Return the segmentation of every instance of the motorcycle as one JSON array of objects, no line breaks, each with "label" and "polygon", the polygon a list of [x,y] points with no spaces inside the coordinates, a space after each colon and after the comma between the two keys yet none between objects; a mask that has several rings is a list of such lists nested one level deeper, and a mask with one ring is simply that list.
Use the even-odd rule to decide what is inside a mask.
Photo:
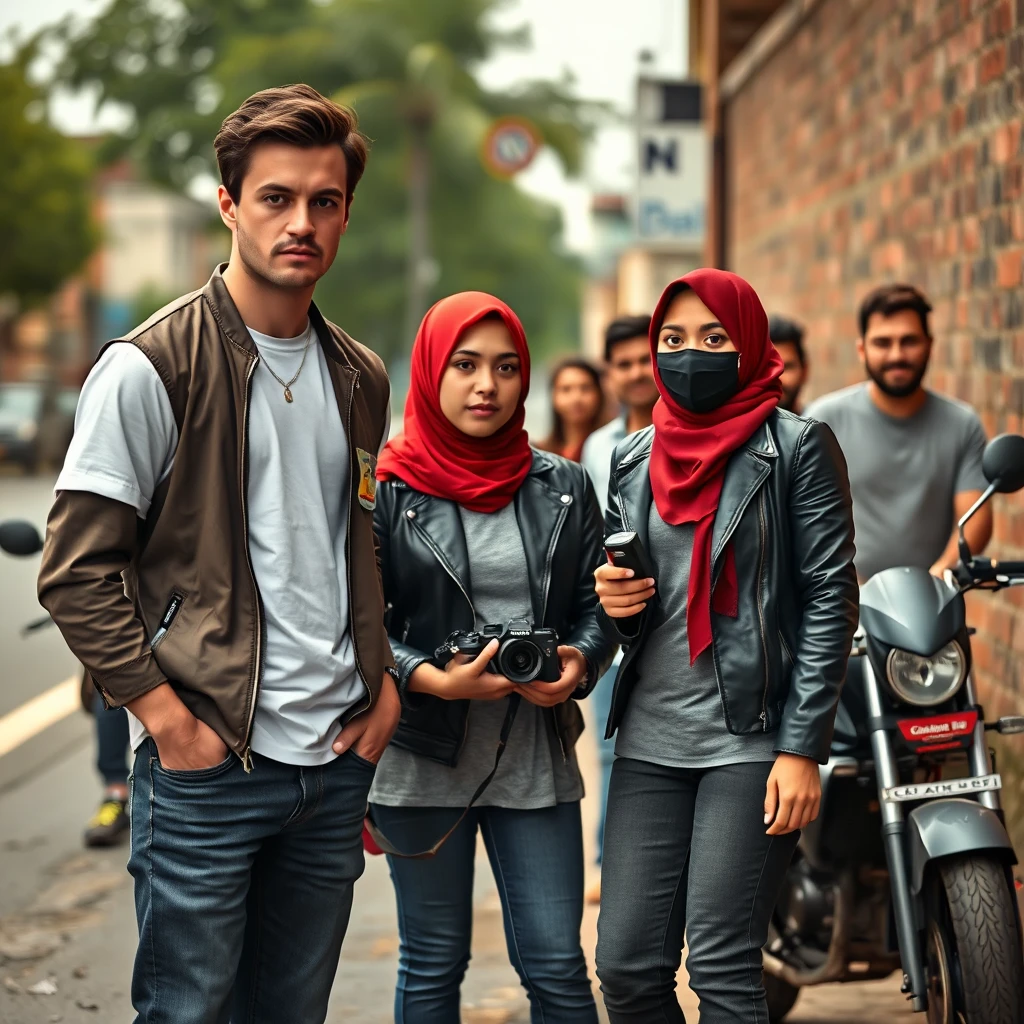
[{"label": "motorcycle", "polygon": [[1001,782],[985,732],[1024,733],[1024,716],[1010,716],[986,723],[971,673],[971,645],[964,593],[973,590],[994,591],[1024,584],[1024,561],[1003,562],[972,556],[964,536],[964,524],[995,494],[1024,489],[1024,436],[1000,435],[987,444],[982,461],[988,487],[959,523],[959,565],[942,580],[919,568],[890,568],[869,579],[861,589],[861,618],[839,711],[830,762],[821,769],[822,796],[819,816],[803,832],[778,902],[762,957],[771,1024],[782,1021],[806,986],[881,978],[903,968],[903,989],[915,1012],[925,1012],[928,1024],[1021,1024],[1024,1020],[1024,953],[1012,866],[1017,863],[1000,804]]}]

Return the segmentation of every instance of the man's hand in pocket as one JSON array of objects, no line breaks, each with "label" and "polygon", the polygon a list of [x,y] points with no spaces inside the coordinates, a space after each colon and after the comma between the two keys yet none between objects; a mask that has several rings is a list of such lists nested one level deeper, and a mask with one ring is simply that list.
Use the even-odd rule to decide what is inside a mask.
[{"label": "man's hand in pocket", "polygon": [[359,757],[377,764],[398,725],[401,714],[401,705],[396,685],[391,675],[386,673],[384,677],[381,690],[376,703],[372,709],[356,717],[345,726],[332,745],[338,755],[351,748]]}]

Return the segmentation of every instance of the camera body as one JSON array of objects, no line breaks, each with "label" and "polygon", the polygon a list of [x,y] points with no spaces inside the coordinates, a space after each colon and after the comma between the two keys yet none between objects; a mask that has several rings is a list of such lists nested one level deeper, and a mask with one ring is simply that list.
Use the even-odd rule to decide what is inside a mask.
[{"label": "camera body", "polygon": [[446,664],[454,652],[477,657],[492,640],[499,640],[499,648],[489,665],[489,670],[519,684],[534,682],[557,682],[562,674],[557,653],[558,637],[556,630],[549,628],[537,628],[527,619],[512,619],[506,624],[487,624],[478,631],[454,631],[435,654],[439,664]]}]

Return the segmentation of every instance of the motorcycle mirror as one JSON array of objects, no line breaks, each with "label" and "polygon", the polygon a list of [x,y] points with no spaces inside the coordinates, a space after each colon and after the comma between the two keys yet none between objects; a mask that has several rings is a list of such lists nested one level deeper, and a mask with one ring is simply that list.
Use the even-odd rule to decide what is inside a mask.
[{"label": "motorcycle mirror", "polygon": [[1024,436],[1013,434],[1001,434],[989,441],[984,451],[982,467],[986,478],[998,493],[1011,493],[1024,488]]},{"label": "motorcycle mirror", "polygon": [[43,549],[43,541],[38,531],[34,525],[24,520],[8,520],[0,524],[0,548],[8,554],[18,556],[27,556],[35,554]]}]

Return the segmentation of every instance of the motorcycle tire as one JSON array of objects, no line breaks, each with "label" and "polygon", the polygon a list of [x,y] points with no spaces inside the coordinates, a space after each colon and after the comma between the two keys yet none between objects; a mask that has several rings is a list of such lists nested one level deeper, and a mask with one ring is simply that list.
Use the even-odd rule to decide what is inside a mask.
[{"label": "motorcycle tire", "polygon": [[1024,1019],[1024,959],[1014,903],[1015,897],[1005,865],[994,859],[977,855],[949,859],[939,864],[939,873],[946,898],[956,971],[955,987],[960,997],[957,1001],[966,1024],[1020,1024]]},{"label": "motorcycle tire", "polygon": [[781,1024],[796,1002],[800,993],[800,989],[765,971],[763,980],[766,993],[766,999],[770,1024]]}]

